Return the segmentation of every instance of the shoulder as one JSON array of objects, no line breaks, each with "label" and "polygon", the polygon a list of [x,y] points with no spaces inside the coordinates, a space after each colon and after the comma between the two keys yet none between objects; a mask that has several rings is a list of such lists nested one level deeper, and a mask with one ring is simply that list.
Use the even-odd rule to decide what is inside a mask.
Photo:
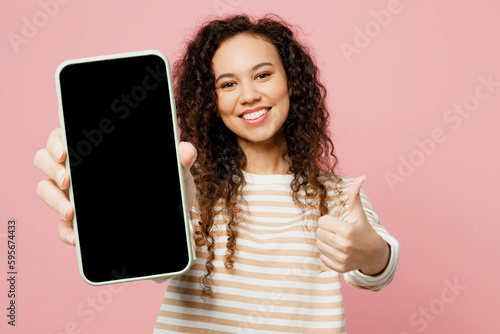
[{"label": "shoulder", "polygon": [[[327,171],[321,171],[321,175],[319,179],[329,192],[334,190],[341,196],[347,196],[348,189],[356,178],[357,177],[353,177],[337,173],[325,172]],[[362,199],[367,205],[371,205],[369,199],[366,193],[362,187],[360,193]]]},{"label": "shoulder", "polygon": [[324,170],[320,170],[319,176],[318,180],[326,187],[328,191],[334,190],[341,191],[341,192],[346,191],[355,178],[355,177],[346,176],[340,173],[330,172]]}]

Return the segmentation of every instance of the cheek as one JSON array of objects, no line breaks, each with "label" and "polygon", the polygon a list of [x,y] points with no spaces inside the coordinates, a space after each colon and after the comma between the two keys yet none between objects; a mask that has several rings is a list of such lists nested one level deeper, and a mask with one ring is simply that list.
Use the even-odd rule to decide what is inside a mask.
[{"label": "cheek", "polygon": [[233,114],[234,110],[236,104],[233,97],[232,97],[228,94],[223,94],[222,96],[218,96],[217,99],[217,106],[218,112],[220,117],[224,118],[224,116],[229,116]]},{"label": "cheek", "polygon": [[233,100],[227,97],[229,96],[225,96],[222,98],[218,98],[217,103],[217,109],[218,115],[226,126],[228,128],[233,132],[237,129],[235,128],[237,120],[234,116],[234,110],[236,105]]},{"label": "cheek", "polygon": [[286,112],[288,112],[290,101],[290,96],[286,81],[284,81],[278,85],[275,85],[269,93],[273,98],[274,100],[282,105]]},{"label": "cheek", "polygon": [[285,90],[283,91],[277,92],[276,97],[276,101],[279,101],[279,103],[281,107],[281,112],[285,118],[288,115],[290,107],[290,97],[287,90]]}]

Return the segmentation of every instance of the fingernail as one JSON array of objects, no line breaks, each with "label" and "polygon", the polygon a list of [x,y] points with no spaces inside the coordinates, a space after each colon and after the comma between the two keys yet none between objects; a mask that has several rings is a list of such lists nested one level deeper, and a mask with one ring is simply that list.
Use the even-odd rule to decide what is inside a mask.
[{"label": "fingernail", "polygon": [[61,189],[62,187],[62,185],[66,177],[66,170],[64,169],[60,169],[56,174],[56,181]]},{"label": "fingernail", "polygon": [[63,146],[59,143],[56,143],[53,148],[52,151],[53,156],[57,161],[61,161],[64,151],[64,150]]},{"label": "fingernail", "polygon": [[70,234],[69,233],[66,237],[67,241],[72,245],[74,244],[74,236]]},{"label": "fingernail", "polygon": [[67,205],[63,203],[64,204],[61,204],[59,208],[59,212],[62,218],[66,220],[67,220],[66,216],[69,209]]}]

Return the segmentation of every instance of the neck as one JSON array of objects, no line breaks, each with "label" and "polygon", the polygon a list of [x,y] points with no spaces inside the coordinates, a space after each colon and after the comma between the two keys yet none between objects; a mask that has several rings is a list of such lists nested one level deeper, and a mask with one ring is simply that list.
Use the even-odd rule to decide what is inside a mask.
[{"label": "neck", "polygon": [[286,150],[286,142],[283,131],[281,131],[272,138],[263,142],[250,142],[238,137],[238,143],[244,152],[246,157],[246,164],[243,168],[243,170],[249,173],[264,175],[271,174],[288,174],[290,163],[288,156],[283,157],[283,155]]}]

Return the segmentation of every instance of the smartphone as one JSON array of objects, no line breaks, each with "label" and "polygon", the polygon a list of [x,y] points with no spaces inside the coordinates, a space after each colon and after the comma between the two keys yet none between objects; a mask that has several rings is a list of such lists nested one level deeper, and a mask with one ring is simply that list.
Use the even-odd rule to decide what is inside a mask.
[{"label": "smartphone", "polygon": [[142,51],[70,60],[60,64],[56,72],[56,82],[62,138],[67,152],[66,167],[70,175],[69,197],[74,209],[73,223],[80,275],[90,285],[100,285],[145,279],[164,278],[183,274],[189,269],[193,261],[192,248],[182,169],[178,152],[179,140],[169,61],[163,53],[155,50]]}]

